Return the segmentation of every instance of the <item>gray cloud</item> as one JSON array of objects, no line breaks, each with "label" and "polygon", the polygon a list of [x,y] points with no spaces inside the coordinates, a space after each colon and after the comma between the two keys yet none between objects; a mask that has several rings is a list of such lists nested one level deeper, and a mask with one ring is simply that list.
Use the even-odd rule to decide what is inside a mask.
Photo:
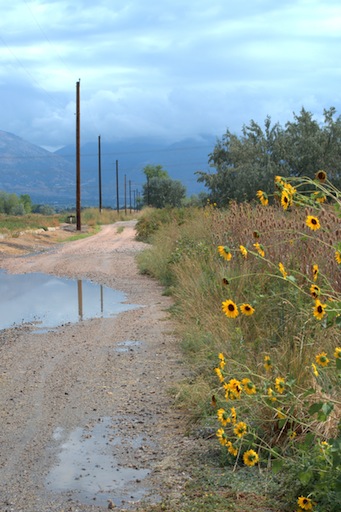
[{"label": "gray cloud", "polygon": [[338,0],[325,2],[321,0],[244,0],[240,2],[221,0],[187,0],[168,0],[145,2],[138,0],[104,0],[91,4],[84,0],[38,0],[34,2],[14,0],[2,7],[0,91],[2,99],[1,129],[13,132],[37,144],[48,146],[59,146],[75,141],[75,82],[81,77],[82,141],[94,140],[99,133],[108,139],[144,135],[158,135],[174,140],[204,132],[221,136],[227,127],[236,132],[252,118],[261,123],[268,114],[275,121],[285,122],[303,106],[320,117],[324,108],[334,105],[340,112],[341,98],[338,85],[341,72],[339,61],[341,10]]}]

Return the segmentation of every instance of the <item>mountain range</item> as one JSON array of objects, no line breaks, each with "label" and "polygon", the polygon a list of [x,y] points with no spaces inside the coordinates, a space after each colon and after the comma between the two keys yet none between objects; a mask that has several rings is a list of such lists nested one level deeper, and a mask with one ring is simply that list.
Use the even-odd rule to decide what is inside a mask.
[{"label": "mountain range", "polygon": [[[103,206],[116,207],[116,160],[119,180],[119,203],[123,206],[125,190],[127,195],[127,201],[129,205],[129,189],[132,194],[142,192],[142,186],[145,181],[143,169],[147,164],[162,166],[172,179],[180,180],[186,188],[188,196],[204,191],[204,186],[198,183],[195,172],[199,170],[207,171],[209,167],[208,159],[216,143],[216,137],[211,135],[203,135],[196,138],[189,138],[170,144],[156,138],[134,138],[113,142],[101,142],[101,167],[102,201]],[[0,190],[10,193],[29,194],[34,203],[54,205],[60,207],[71,207],[75,205],[76,181],[76,152],[75,145],[69,145],[52,152],[30,143],[15,135],[4,131],[0,131]],[[81,145],[81,198],[82,206],[97,206],[99,195],[99,146],[97,141]]]}]

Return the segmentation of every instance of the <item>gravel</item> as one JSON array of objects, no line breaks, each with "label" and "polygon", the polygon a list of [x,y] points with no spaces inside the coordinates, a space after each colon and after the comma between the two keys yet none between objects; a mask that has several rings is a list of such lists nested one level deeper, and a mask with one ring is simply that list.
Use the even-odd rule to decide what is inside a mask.
[{"label": "gravel", "polygon": [[42,272],[64,277],[88,279],[124,292],[129,303],[141,306],[109,318],[96,318],[72,324],[66,324],[48,332],[38,333],[29,325],[0,331],[0,398],[1,402],[0,461],[0,508],[1,512],[94,511],[107,509],[111,499],[116,510],[145,510],[148,505],[164,500],[178,500],[188,477],[185,467],[185,454],[194,450],[193,441],[184,436],[185,422],[182,412],[175,408],[169,389],[185,377],[185,370],[171,320],[167,312],[171,302],[156,281],[138,273],[134,256],[146,246],[135,240],[134,222],[125,222],[103,227],[97,235],[73,242],[55,244],[56,233],[29,233],[15,240],[0,240],[0,267],[11,273]]}]

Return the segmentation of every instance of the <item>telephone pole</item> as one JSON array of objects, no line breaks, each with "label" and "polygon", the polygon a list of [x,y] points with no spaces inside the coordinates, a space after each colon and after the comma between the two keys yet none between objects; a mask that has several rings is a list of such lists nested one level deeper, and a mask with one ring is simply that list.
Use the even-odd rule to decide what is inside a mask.
[{"label": "telephone pole", "polygon": [[117,208],[117,212],[119,215],[119,181],[118,164],[118,160],[116,160],[116,192]]},{"label": "telephone pole", "polygon": [[99,134],[98,139],[98,171],[99,191],[99,213],[103,212],[102,211],[102,190],[101,171],[101,137]]},{"label": "telephone pole", "polygon": [[80,79],[76,84],[76,208],[77,230],[80,231],[81,229],[81,203],[80,180]]}]

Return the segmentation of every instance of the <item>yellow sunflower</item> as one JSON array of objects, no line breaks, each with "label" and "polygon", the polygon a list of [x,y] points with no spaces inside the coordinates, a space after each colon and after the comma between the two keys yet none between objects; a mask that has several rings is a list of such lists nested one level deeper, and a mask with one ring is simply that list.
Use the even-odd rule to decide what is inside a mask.
[{"label": "yellow sunflower", "polygon": [[218,377],[218,378],[221,383],[224,382],[224,376],[222,374],[221,368],[218,367],[214,369],[215,372]]},{"label": "yellow sunflower", "polygon": [[223,428],[221,428],[217,430],[216,435],[217,436],[219,441],[221,445],[226,446],[227,442],[227,437]]},{"label": "yellow sunflower", "polygon": [[238,451],[233,445],[231,441],[228,441],[226,444],[228,451],[232,456],[236,457],[238,453]]},{"label": "yellow sunflower", "polygon": [[227,412],[222,408],[220,408],[217,412],[217,417],[220,422],[223,426],[224,428],[229,422],[230,424],[231,420]]},{"label": "yellow sunflower", "polygon": [[240,381],[236,379],[231,379],[229,382],[224,384],[224,388],[226,392],[225,394],[225,398],[228,399],[233,399],[231,400],[237,399],[240,397],[242,390],[242,386]]},{"label": "yellow sunflower", "polygon": [[315,179],[321,182],[322,182],[326,181],[327,177],[327,175],[325,171],[321,170],[319,170],[315,175]]},{"label": "yellow sunflower", "polygon": [[257,392],[256,387],[252,381],[248,378],[244,378],[241,382],[243,386],[244,391],[249,395],[255,394]]},{"label": "yellow sunflower", "polygon": [[270,356],[266,355],[265,357],[264,355],[264,366],[266,371],[270,371],[272,367],[272,362]]},{"label": "yellow sunflower", "polygon": [[243,460],[244,464],[250,467],[251,467],[258,463],[259,459],[258,455],[254,450],[250,449],[243,454]]},{"label": "yellow sunflower", "polygon": [[[304,510],[313,510],[313,504],[311,499],[306,497],[301,496],[301,497],[298,498],[297,503],[300,508]],[[320,172],[322,172],[321,170]]]},{"label": "yellow sunflower", "polygon": [[336,347],[335,349],[334,356],[336,359],[340,359],[341,357],[341,347]]},{"label": "yellow sunflower", "polygon": [[230,410],[231,420],[232,424],[236,424],[237,418],[237,412],[235,408],[233,407],[231,407]]},{"label": "yellow sunflower", "polygon": [[232,254],[229,248],[230,247],[224,246],[218,246],[218,251],[221,257],[225,259],[226,261],[230,261],[232,257]]},{"label": "yellow sunflower", "polygon": [[248,254],[248,252],[246,248],[242,245],[240,245],[239,248],[242,255],[245,259],[247,258]]},{"label": "yellow sunflower", "polygon": [[319,269],[318,265],[316,264],[315,263],[312,267],[313,280],[316,281],[318,277]]},{"label": "yellow sunflower", "polygon": [[322,320],[323,316],[326,314],[325,310],[327,306],[326,304],[322,304],[319,299],[316,299],[315,301],[315,305],[313,309],[313,314],[317,320]]},{"label": "yellow sunflower", "polygon": [[284,265],[280,262],[278,266],[279,266],[279,269],[284,279],[286,279],[287,275],[287,272],[285,270]]},{"label": "yellow sunflower", "polygon": [[315,201],[319,203],[319,204],[323,204],[326,200],[326,196],[321,192],[320,191],[316,191],[315,193],[314,191],[313,199],[314,197]]},{"label": "yellow sunflower", "polygon": [[318,377],[319,375],[316,365],[313,362],[312,365],[312,370],[315,377]]},{"label": "yellow sunflower", "polygon": [[285,390],[285,380],[283,378],[279,377],[275,379],[275,388],[278,393],[283,394]]},{"label": "yellow sunflower", "polygon": [[337,250],[336,252],[335,250],[335,259],[338,264],[341,264],[341,252]]},{"label": "yellow sunflower", "polygon": [[330,361],[327,356],[327,353],[325,352],[321,352],[321,353],[315,356],[316,363],[320,366],[324,367],[328,366],[328,365]]},{"label": "yellow sunflower", "polygon": [[223,302],[222,303],[222,309],[226,316],[230,318],[236,318],[239,314],[238,308],[236,304],[231,300],[227,300]]},{"label": "yellow sunflower", "polygon": [[220,362],[219,364],[219,368],[224,369],[224,368],[226,364],[225,358],[223,354],[224,353],[219,353],[218,357],[219,357]]},{"label": "yellow sunflower", "polygon": [[263,246],[261,245],[262,244],[257,243],[253,244],[253,245],[257,251],[260,256],[263,257],[265,256],[265,252]]},{"label": "yellow sunflower", "polygon": [[291,200],[289,194],[287,190],[283,189],[282,193],[281,194],[281,204],[284,210],[287,210],[291,203]]},{"label": "yellow sunflower", "polygon": [[275,401],[277,400],[275,396],[274,397],[274,392],[272,388],[269,387],[267,391],[268,396],[270,400],[274,402]]},{"label": "yellow sunflower", "polygon": [[240,438],[242,438],[247,432],[247,427],[246,423],[242,422],[240,422],[236,424],[233,431],[236,436]]},{"label": "yellow sunflower", "polygon": [[309,215],[308,215],[306,219],[306,224],[311,230],[315,231],[319,229],[320,229],[321,226],[319,221],[317,217]]},{"label": "yellow sunflower", "polygon": [[315,299],[317,299],[320,294],[320,289],[317,285],[313,284],[310,287],[310,292],[311,296]]},{"label": "yellow sunflower", "polygon": [[266,193],[261,190],[258,190],[256,194],[260,201],[263,206],[267,206],[268,204],[268,197]]},{"label": "yellow sunflower", "polygon": [[252,316],[255,311],[255,310],[250,304],[246,303],[240,305],[240,309],[241,313],[247,316]]}]

